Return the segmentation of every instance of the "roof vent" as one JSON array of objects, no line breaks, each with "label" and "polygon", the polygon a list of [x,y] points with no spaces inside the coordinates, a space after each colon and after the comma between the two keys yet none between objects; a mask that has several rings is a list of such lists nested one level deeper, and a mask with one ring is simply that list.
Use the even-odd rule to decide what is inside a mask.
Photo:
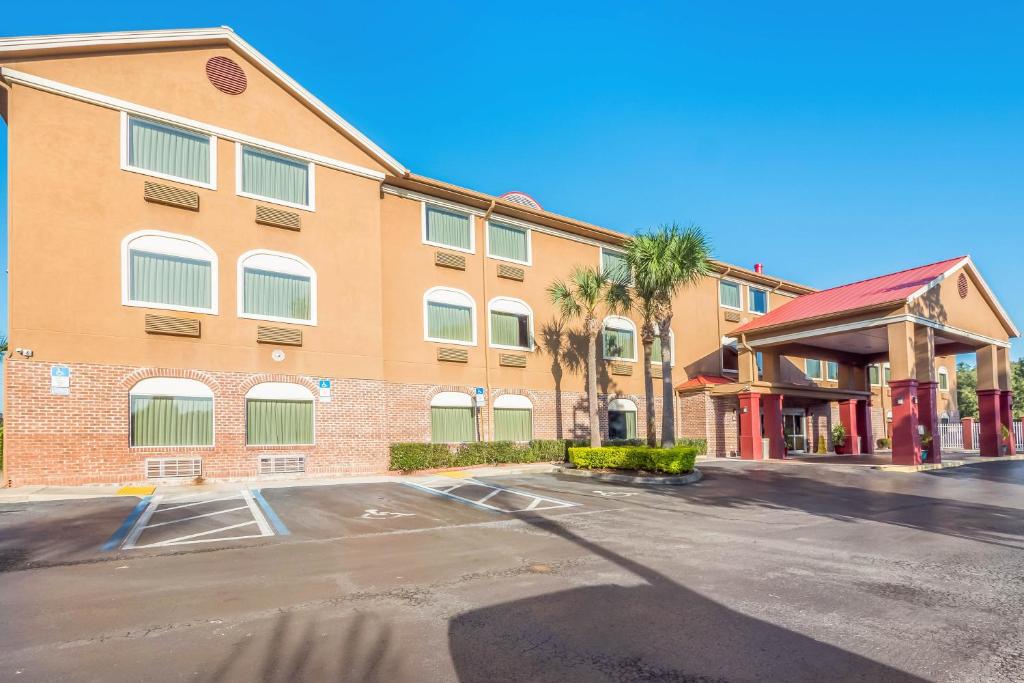
[{"label": "roof vent", "polygon": [[224,56],[214,56],[207,61],[205,68],[207,76],[212,85],[222,92],[229,95],[239,95],[247,89],[247,76],[238,63]]},{"label": "roof vent", "polygon": [[543,210],[539,203],[529,195],[523,192],[513,191],[501,195],[500,198],[535,210]]},{"label": "roof vent", "polygon": [[961,299],[966,299],[968,292],[968,279],[966,275],[961,272],[958,278],[957,284],[958,286],[958,292]]}]

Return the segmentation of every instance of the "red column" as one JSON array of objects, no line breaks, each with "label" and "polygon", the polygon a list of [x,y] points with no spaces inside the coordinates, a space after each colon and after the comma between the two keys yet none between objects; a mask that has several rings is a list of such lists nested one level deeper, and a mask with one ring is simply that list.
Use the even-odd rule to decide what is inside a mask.
[{"label": "red column", "polygon": [[1016,452],[1016,441],[1013,427],[1012,404],[1013,399],[1012,395],[1012,391],[1002,391],[1000,397],[1000,418],[1001,424],[1006,426],[1009,431],[1008,437],[1005,442],[1008,454],[1013,456]]},{"label": "red column", "polygon": [[974,432],[973,428],[975,422],[974,418],[966,417],[961,419],[963,446],[965,450],[973,450],[977,448],[977,446],[974,442]]},{"label": "red column", "polygon": [[991,457],[1000,455],[1002,443],[1000,413],[1000,399],[1001,391],[997,389],[977,390],[979,409],[980,433],[980,441],[978,445],[981,456]]},{"label": "red column", "polygon": [[858,401],[857,416],[858,414],[858,433],[862,435],[863,441],[863,452],[867,454],[874,454],[875,450],[871,410],[872,409],[871,398],[869,397]]},{"label": "red column", "polygon": [[764,420],[764,436],[769,439],[769,452],[764,455],[772,459],[783,459],[785,455],[785,441],[783,429],[782,407],[784,396],[775,394],[766,394],[761,396]]},{"label": "red column", "polygon": [[749,392],[738,393],[739,404],[740,452],[741,459],[754,460],[762,459],[762,448],[760,422],[760,394]]},{"label": "red column", "polygon": [[846,432],[846,441],[841,451],[846,454],[858,455],[861,452],[857,421],[857,400],[847,400],[839,402],[839,413],[840,421]]},{"label": "red column", "polygon": [[937,391],[938,383],[933,381],[925,382],[919,382],[917,390],[919,424],[923,426],[932,436],[932,442],[929,448],[929,463],[941,463],[941,437],[938,426],[937,401]]},{"label": "red column", "polygon": [[917,383],[913,378],[904,380],[891,380],[890,384],[892,399],[892,458],[893,464],[902,465],[920,465],[920,445],[918,427]]}]

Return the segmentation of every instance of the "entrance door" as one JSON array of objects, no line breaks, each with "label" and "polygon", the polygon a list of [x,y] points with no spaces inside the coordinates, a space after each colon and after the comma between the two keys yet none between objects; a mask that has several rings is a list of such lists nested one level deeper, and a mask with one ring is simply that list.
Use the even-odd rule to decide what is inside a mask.
[{"label": "entrance door", "polygon": [[789,452],[806,452],[805,416],[802,412],[800,413],[784,413],[783,418],[784,433],[787,449]]}]

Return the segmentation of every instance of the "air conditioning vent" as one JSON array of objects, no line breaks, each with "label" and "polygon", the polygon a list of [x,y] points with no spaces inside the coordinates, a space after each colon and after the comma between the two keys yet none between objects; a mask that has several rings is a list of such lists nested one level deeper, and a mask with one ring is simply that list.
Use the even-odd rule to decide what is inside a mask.
[{"label": "air conditioning vent", "polygon": [[259,475],[287,474],[292,473],[301,473],[306,471],[306,458],[303,454],[294,456],[260,456]]},{"label": "air conditioning vent", "polygon": [[502,353],[499,356],[499,365],[509,367],[518,367],[522,368],[526,367],[527,360],[525,355]]},{"label": "air conditioning vent", "polygon": [[651,370],[651,374],[653,378],[659,378],[659,379],[663,377],[662,367],[661,363],[652,363]]},{"label": "air conditioning vent", "polygon": [[298,346],[302,346],[302,330],[267,326],[257,326],[257,343],[266,344]]},{"label": "air conditioning vent", "polygon": [[145,314],[145,333],[189,337],[200,337],[201,329],[200,320],[153,314]]},{"label": "air conditioning vent", "polygon": [[633,374],[633,368],[631,363],[612,362],[611,365],[611,374],[613,375],[628,376]]},{"label": "air conditioning vent", "polygon": [[466,270],[466,261],[465,257],[445,252],[437,251],[439,252],[435,252],[435,265],[442,267],[461,270]]},{"label": "air conditioning vent", "polygon": [[268,207],[258,205],[256,208],[256,216],[255,220],[257,224],[288,229],[296,231],[301,230],[301,217],[298,213],[285,211]]},{"label": "air conditioning vent", "polygon": [[194,478],[202,475],[202,458],[149,458],[145,460],[146,478],[150,479],[165,478]]},{"label": "air conditioning vent", "polygon": [[437,359],[440,361],[449,362],[468,363],[468,353],[465,349],[442,348],[437,348]]},{"label": "air conditioning vent", "polygon": [[729,322],[740,322],[741,316],[739,312],[733,311],[726,311],[724,315],[724,319]]},{"label": "air conditioning vent", "polygon": [[144,181],[144,199],[149,202],[196,211],[199,211],[199,196],[197,192],[148,181]]},{"label": "air conditioning vent", "polygon": [[525,273],[525,269],[503,264],[497,264],[497,274],[499,278],[514,280],[519,281],[524,281]]}]

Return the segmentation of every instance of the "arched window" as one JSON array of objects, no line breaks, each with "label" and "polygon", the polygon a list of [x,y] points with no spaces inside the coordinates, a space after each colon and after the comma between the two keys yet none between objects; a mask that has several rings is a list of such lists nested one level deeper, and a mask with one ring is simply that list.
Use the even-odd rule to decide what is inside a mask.
[{"label": "arched window", "polygon": [[303,385],[283,382],[266,382],[253,386],[246,394],[246,445],[310,445],[314,443],[314,397],[311,391]]},{"label": "arched window", "polygon": [[489,306],[489,338],[491,347],[511,349],[523,349],[532,350],[534,346],[533,323],[532,311],[526,303],[517,299],[502,297],[491,299]]},{"label": "arched window", "polygon": [[237,281],[238,315],[244,318],[300,324],[316,325],[317,316],[317,299],[316,272],[307,262],[296,256],[278,252],[260,250],[247,252],[239,258]]},{"label": "arched window", "polygon": [[470,395],[459,392],[441,392],[433,397],[430,404],[431,416],[431,441],[435,443],[459,443],[476,441],[476,428],[475,411],[473,399]]},{"label": "arched window", "polygon": [[130,406],[130,447],[181,446],[210,446],[214,444],[213,423],[213,393],[209,387],[201,382],[189,379],[157,377],[142,380],[133,386],[129,392]]},{"label": "arched window", "polygon": [[605,319],[602,333],[603,341],[603,357],[607,360],[619,360],[636,361],[636,328],[632,321],[627,318],[616,316],[610,316]]},{"label": "arched window", "polygon": [[497,398],[494,402],[494,440],[499,441],[507,441],[524,442],[531,441],[533,437],[532,426],[532,403],[526,396],[506,394]]},{"label": "arched window", "polygon": [[630,399],[615,399],[609,402],[608,411],[608,440],[621,440],[637,438],[637,405]]},{"label": "arched window", "polygon": [[461,290],[442,287],[436,287],[427,291],[424,297],[424,339],[429,341],[476,346],[476,336],[475,302],[469,294]]},{"label": "arched window", "polygon": [[204,313],[217,313],[217,257],[213,250],[203,242],[187,236],[153,230],[131,233],[122,242],[122,301],[123,305]]},{"label": "arched window", "polygon": [[[663,362],[661,336],[655,336],[652,348],[652,364],[660,364]],[[671,355],[671,366],[674,367],[676,362],[675,345],[674,332],[670,329],[669,339]],[[657,335],[657,328],[655,331]]]},{"label": "arched window", "polygon": [[938,369],[938,387],[940,391],[949,391],[949,377],[948,370],[944,367]]}]

